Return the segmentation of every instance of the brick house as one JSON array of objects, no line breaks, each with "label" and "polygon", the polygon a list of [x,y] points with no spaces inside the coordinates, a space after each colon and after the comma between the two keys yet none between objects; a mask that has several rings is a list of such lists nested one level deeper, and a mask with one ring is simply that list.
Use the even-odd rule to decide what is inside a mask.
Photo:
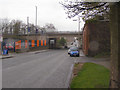
[{"label": "brick house", "polygon": [[100,21],[89,22],[84,25],[83,32],[83,50],[84,54],[89,56],[93,56],[99,53],[104,52],[109,52],[110,50],[110,34],[109,21],[102,20],[98,20]]}]

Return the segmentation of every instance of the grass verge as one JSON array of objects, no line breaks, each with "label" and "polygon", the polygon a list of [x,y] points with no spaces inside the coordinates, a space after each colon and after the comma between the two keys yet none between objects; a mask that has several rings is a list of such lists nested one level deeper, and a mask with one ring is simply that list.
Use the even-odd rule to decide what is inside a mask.
[{"label": "grass verge", "polygon": [[[109,86],[110,75],[110,71],[106,68],[103,66],[97,64],[91,63],[85,63],[75,77],[74,76],[70,86],[72,88],[108,88]],[[80,66],[79,65],[75,65],[75,67],[76,69],[76,66]]]}]

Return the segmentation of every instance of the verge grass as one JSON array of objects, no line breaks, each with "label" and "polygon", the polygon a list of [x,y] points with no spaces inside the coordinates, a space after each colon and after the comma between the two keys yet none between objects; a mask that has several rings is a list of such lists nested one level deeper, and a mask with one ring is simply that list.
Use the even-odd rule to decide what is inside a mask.
[{"label": "verge grass", "polygon": [[85,63],[80,71],[79,71],[77,76],[73,78],[73,79],[70,86],[72,88],[108,88],[109,86],[110,75],[110,71],[106,68],[103,66],[97,64],[91,63]]}]

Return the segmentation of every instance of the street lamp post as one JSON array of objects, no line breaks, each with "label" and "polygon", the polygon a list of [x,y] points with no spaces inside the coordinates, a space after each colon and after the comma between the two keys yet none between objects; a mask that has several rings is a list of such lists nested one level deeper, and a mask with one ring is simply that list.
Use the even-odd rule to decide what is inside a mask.
[{"label": "street lamp post", "polygon": [[78,21],[78,34],[79,36],[80,28],[80,17],[78,15],[78,19],[74,19],[73,21]]},{"label": "street lamp post", "polygon": [[80,33],[80,17],[78,17],[78,36]]},{"label": "street lamp post", "polygon": [[81,20],[80,22],[80,16],[78,16],[78,19],[74,19],[73,21],[78,21],[78,37],[80,34],[80,24]]},{"label": "street lamp post", "polygon": [[[78,40],[81,41],[79,40],[80,32],[80,24],[81,20],[80,22],[80,16],[77,17],[79,18],[72,21],[78,21]],[[80,47],[80,42],[79,43],[79,49]]]}]

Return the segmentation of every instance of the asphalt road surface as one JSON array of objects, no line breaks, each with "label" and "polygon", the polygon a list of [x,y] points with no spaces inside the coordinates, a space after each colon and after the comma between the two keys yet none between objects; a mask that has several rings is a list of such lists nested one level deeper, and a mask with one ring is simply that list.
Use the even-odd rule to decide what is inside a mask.
[{"label": "asphalt road surface", "polygon": [[34,54],[35,53],[28,53],[16,55],[17,56],[12,58],[6,59],[5,58],[2,62],[2,87],[5,88],[68,88],[69,79],[71,68],[72,64],[73,65],[75,58],[80,58],[78,57],[69,57],[68,53],[67,55],[67,50],[51,50],[46,52]]}]

